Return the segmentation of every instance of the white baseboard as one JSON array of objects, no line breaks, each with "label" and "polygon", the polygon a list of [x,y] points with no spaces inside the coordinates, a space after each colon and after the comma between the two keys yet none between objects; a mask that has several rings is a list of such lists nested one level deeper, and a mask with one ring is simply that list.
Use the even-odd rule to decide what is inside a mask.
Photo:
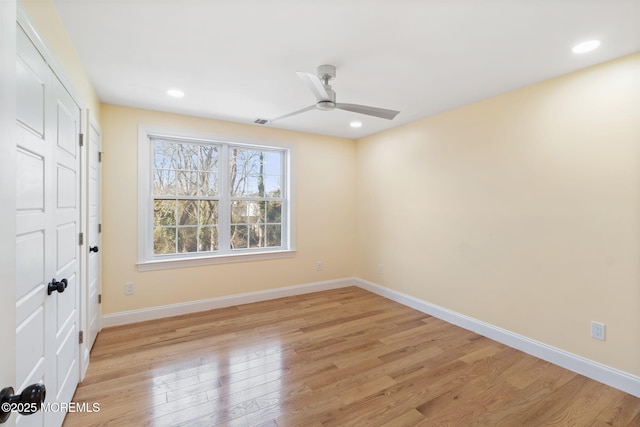
[{"label": "white baseboard", "polygon": [[102,327],[109,327],[186,314],[244,304],[321,291],[351,286],[357,286],[354,278],[347,278],[292,286],[253,292],[244,293],[208,299],[135,310],[107,314],[102,316]]},{"label": "white baseboard", "polygon": [[638,397],[640,397],[640,377],[629,374],[551,346],[450,310],[374,283],[360,279],[356,279],[355,284],[364,289],[443,320],[539,358]]}]

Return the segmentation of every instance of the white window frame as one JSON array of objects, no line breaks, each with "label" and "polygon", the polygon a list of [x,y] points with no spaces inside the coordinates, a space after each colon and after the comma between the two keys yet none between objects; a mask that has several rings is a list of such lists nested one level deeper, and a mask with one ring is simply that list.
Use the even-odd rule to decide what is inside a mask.
[{"label": "white window frame", "polygon": [[[139,125],[138,130],[138,259],[137,266],[139,271],[144,271],[215,264],[285,258],[293,257],[295,253],[295,228],[293,175],[294,171],[293,163],[294,153],[293,145],[289,143],[259,140],[254,139],[145,125]],[[208,142],[225,145],[224,154],[229,146],[253,149],[280,150],[284,152],[283,166],[284,172],[282,218],[282,246],[277,248],[255,248],[229,251],[223,250],[216,254],[210,252],[163,255],[155,255],[153,251],[153,182],[152,178],[153,164],[151,137],[190,140],[197,142]],[[221,163],[221,191],[225,190],[228,177],[227,160]],[[229,232],[226,228],[230,226],[227,212],[219,212],[220,223],[219,232]]]}]

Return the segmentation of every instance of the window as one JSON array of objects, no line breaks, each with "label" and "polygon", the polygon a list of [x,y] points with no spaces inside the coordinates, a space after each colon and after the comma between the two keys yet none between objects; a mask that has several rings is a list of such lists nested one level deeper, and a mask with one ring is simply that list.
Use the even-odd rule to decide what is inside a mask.
[{"label": "window", "polygon": [[291,227],[292,221],[290,187],[291,174],[290,159],[291,148],[283,145],[274,146],[207,135],[157,130],[141,126],[139,132],[139,270],[289,256],[293,250]]}]

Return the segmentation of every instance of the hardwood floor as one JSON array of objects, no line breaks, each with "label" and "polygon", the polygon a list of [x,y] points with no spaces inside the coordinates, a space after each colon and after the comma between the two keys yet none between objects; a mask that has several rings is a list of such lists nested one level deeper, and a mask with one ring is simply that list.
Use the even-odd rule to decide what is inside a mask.
[{"label": "hardwood floor", "polygon": [[106,329],[98,335],[87,375],[75,394],[74,402],[100,403],[99,413],[69,413],[63,426],[279,426],[540,426],[640,426],[640,399],[358,288],[350,287]]}]

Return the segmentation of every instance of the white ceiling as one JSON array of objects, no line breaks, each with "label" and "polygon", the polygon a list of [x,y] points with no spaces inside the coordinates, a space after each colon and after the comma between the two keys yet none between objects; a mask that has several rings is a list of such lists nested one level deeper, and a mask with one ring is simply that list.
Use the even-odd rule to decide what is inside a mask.
[{"label": "white ceiling", "polygon": [[[341,111],[312,111],[265,126],[352,138],[358,138],[640,50],[640,0],[72,0],[53,0],[102,102],[253,124],[255,118],[274,118],[313,104],[315,99],[296,75],[296,71],[315,72],[318,65],[327,63],[337,66],[337,78],[331,81],[339,102],[362,104],[402,111],[393,121]],[[602,40],[601,48],[580,56],[570,52],[573,44],[592,39]],[[181,88],[187,96],[176,100],[165,95],[168,88]],[[351,129],[348,122],[358,119],[364,124],[361,129]]]}]

